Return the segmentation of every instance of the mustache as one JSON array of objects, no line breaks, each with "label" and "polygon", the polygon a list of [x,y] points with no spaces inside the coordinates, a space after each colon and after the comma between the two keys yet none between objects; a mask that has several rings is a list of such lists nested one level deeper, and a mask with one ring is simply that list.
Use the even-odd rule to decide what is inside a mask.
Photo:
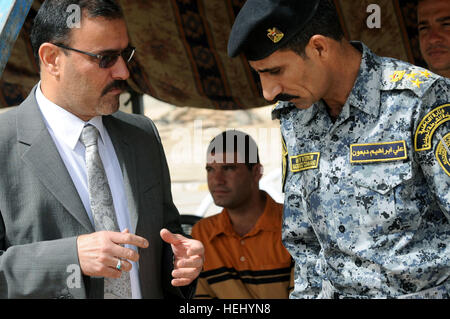
[{"label": "mustache", "polygon": [[273,103],[273,104],[279,101],[288,102],[292,100],[293,99],[297,99],[300,97],[298,96],[287,94],[281,93],[277,95],[273,101],[270,102]]},{"label": "mustache", "polygon": [[103,96],[107,94],[110,91],[115,89],[126,90],[127,86],[126,80],[115,80],[106,86],[102,92],[101,96]]},{"label": "mustache", "polygon": [[435,49],[442,49],[449,50],[449,47],[448,47],[443,44],[434,44],[429,46],[428,46],[426,50],[426,52],[428,52]]}]

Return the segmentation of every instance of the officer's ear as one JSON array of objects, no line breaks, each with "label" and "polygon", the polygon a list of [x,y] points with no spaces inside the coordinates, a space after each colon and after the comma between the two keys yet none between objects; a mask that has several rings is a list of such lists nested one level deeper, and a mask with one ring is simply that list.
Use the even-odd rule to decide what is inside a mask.
[{"label": "officer's ear", "polygon": [[306,48],[306,52],[309,57],[316,57],[322,59],[327,58],[329,54],[330,46],[330,42],[329,42],[331,39],[322,35],[317,34],[311,37]]}]

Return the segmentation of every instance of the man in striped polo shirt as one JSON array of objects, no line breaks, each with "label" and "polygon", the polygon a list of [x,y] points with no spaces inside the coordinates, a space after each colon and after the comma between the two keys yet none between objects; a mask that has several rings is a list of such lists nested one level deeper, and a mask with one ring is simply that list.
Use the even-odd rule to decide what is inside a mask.
[{"label": "man in striped polo shirt", "polygon": [[239,131],[232,130],[221,133],[212,140],[207,151],[207,162],[206,166],[208,187],[216,205],[224,208],[221,213],[201,220],[192,228],[192,236],[203,242],[205,249],[205,263],[197,285],[196,298],[243,299],[258,298],[271,299],[288,297],[293,284],[293,266],[291,257],[281,242],[282,205],[276,202],[265,192],[259,189],[259,181],[262,176],[262,166],[259,160],[258,150],[255,142],[249,135]]}]

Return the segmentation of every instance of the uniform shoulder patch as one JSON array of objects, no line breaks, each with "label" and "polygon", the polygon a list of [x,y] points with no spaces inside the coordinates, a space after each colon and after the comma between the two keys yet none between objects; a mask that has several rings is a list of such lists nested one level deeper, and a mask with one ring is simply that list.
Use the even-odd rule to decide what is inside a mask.
[{"label": "uniform shoulder patch", "polygon": [[450,175],[450,133],[449,133],[444,136],[444,137],[440,138],[440,141],[436,149],[436,151],[435,155],[438,162],[444,171],[449,177]]},{"label": "uniform shoulder patch", "polygon": [[431,142],[436,129],[444,123],[450,120],[450,104],[445,104],[436,107],[424,116],[417,128],[415,134],[414,141],[414,145],[415,151],[421,151],[428,150],[432,148]]}]

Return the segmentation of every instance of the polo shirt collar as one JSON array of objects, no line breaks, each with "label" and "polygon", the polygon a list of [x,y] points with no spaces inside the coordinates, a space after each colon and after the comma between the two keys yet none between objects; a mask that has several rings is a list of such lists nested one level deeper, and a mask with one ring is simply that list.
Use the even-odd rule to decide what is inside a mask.
[{"label": "polo shirt collar", "polygon": [[[264,211],[259,218],[255,225],[250,231],[249,233],[245,234],[242,238],[254,236],[261,231],[271,231],[275,232],[280,230],[280,225],[274,222],[274,215],[276,215],[277,208],[276,207],[276,203],[267,193],[263,191],[266,197],[266,202],[265,206]],[[240,237],[234,230],[232,226],[230,217],[227,209],[225,207],[222,211],[218,217],[218,226],[210,235],[210,241],[215,237],[223,233],[228,236],[235,236]]]}]

